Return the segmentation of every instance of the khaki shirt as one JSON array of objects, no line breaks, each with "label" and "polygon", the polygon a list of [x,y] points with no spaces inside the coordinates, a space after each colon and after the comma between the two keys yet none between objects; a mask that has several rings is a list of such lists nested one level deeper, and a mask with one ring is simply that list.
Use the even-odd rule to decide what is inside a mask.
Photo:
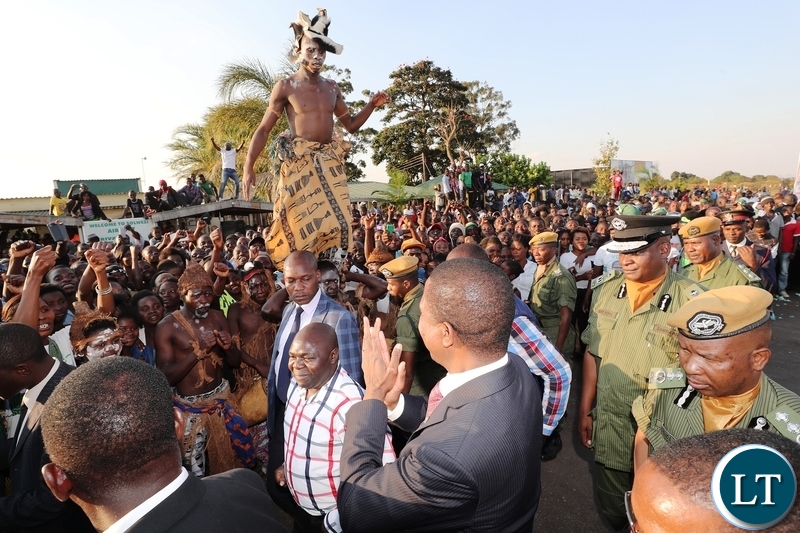
[{"label": "khaki shirt", "polygon": [[555,259],[547,268],[544,273],[538,280],[534,280],[531,290],[530,301],[530,307],[535,316],[544,326],[546,322],[560,321],[562,306],[574,310],[577,297],[577,288],[575,280],[571,273]]},{"label": "khaki shirt", "polygon": [[680,274],[702,285],[710,290],[737,285],[748,285],[762,288],[761,278],[754,273],[747,267],[730,259],[727,255],[723,254],[723,258],[719,265],[701,279],[699,279],[699,270],[696,264],[690,264],[681,270]]},{"label": "khaki shirt", "polygon": [[[650,390],[644,395],[636,399],[632,408],[632,413],[639,427],[645,434],[650,444],[650,453],[678,439],[705,433],[700,394],[683,383],[680,387]],[[780,430],[767,420],[768,415],[774,414],[779,406],[784,406],[800,414],[800,397],[762,374],[760,391],[753,405],[743,419],[733,427],[740,428],[756,428],[780,434]]]},{"label": "khaki shirt", "polygon": [[703,287],[669,270],[665,279],[649,303],[632,313],[623,274],[613,271],[603,277],[599,284],[593,284],[594,289],[588,327],[581,337],[598,365],[596,406],[592,413],[594,419],[593,440],[596,461],[609,468],[632,473],[633,448],[636,426],[631,415],[631,407],[635,399],[646,392],[650,368],[676,363],[679,349],[676,330],[666,324],[668,318],[690,299],[705,291]]},{"label": "khaki shirt", "polygon": [[397,315],[396,332],[395,340],[397,344],[402,344],[402,350],[406,352],[414,352],[414,374],[413,381],[410,391],[411,395],[427,396],[436,383],[446,375],[446,370],[432,359],[422,339],[418,328],[420,317],[420,302],[423,294],[424,286],[420,284],[406,294]]}]

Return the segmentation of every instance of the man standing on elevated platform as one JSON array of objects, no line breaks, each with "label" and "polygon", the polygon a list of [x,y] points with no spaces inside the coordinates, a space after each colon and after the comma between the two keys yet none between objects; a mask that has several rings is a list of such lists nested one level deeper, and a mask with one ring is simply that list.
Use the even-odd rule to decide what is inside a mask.
[{"label": "man standing on elevated platform", "polygon": [[320,75],[328,51],[339,55],[343,47],[327,37],[330,20],[325,9],[319,9],[313,20],[300,11],[297,21],[292,23],[295,39],[290,58],[299,65],[298,71],[275,85],[265,114],[251,140],[244,169],[244,198],[248,201],[255,182],[254,164],[266,145],[271,130],[286,110],[290,134],[282,134],[277,142],[277,156],[281,162],[280,178],[274,212],[276,217],[267,240],[267,250],[276,268],[281,269],[285,258],[294,250],[308,250],[316,255],[333,248],[350,249],[352,242],[349,200],[344,159],[350,143],[333,138],[334,115],[347,132],[354,133],[359,130],[374,110],[388,103],[388,96],[382,91],[373,95],[361,111],[351,115],[337,83]]}]

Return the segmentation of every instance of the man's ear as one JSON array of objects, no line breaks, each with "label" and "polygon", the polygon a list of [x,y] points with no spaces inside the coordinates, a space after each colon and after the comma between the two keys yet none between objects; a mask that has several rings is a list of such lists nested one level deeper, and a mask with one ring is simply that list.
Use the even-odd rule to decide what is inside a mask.
[{"label": "man's ear", "polygon": [[441,342],[443,347],[448,348],[452,347],[456,341],[456,332],[450,323],[446,322],[441,323],[437,326],[442,329],[441,330],[442,337]]},{"label": "man's ear", "polygon": [[771,356],[771,351],[767,348],[762,348],[753,352],[750,357],[752,367],[754,371],[761,372],[764,368],[769,360]]},{"label": "man's ear", "polygon": [[182,442],[184,438],[185,426],[185,418],[183,412],[178,408],[173,406],[173,412],[175,433],[178,440]]},{"label": "man's ear", "polygon": [[337,364],[338,363],[339,355],[339,348],[337,347],[332,350],[330,354],[330,359],[333,364]]},{"label": "man's ear", "polygon": [[72,483],[63,470],[52,462],[43,466],[41,470],[45,482],[52,493],[59,501],[64,502],[69,499],[73,489]]}]

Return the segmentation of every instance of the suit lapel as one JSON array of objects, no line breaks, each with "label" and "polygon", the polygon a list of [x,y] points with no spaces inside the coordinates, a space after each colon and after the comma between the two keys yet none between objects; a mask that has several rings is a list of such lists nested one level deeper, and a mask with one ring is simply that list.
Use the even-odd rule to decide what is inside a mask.
[{"label": "suit lapel", "polygon": [[331,307],[330,304],[331,300],[323,293],[320,294],[320,299],[312,317],[312,322],[323,322],[325,318]]},{"label": "suit lapel", "polygon": [[206,487],[200,479],[189,473],[188,477],[181,486],[153,509],[128,529],[129,533],[139,532],[146,533],[157,531],[167,531],[180,521],[198,504],[205,493]]},{"label": "suit lapel", "polygon": [[[27,420],[24,426],[20,428],[20,432],[11,459],[15,457],[23,447],[25,441],[33,430],[38,426],[44,404],[52,393],[56,385],[73,369],[64,363],[60,363],[58,368],[55,373],[46,384],[38,396],[36,401],[29,411]],[[20,419],[20,423],[24,422]]]}]

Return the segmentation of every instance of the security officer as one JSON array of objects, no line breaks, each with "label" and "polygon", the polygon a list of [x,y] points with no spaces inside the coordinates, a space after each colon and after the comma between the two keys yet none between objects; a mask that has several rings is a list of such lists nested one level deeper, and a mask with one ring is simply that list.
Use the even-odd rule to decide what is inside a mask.
[{"label": "security officer", "polygon": [[748,285],[762,287],[760,278],[747,267],[730,259],[723,251],[723,238],[721,234],[721,221],[715,217],[704,216],[694,219],[680,228],[679,233],[683,240],[684,254],[692,263],[682,269],[681,274],[690,279],[699,283],[709,290],[734,285]]},{"label": "security officer", "polygon": [[723,251],[736,262],[748,268],[760,278],[764,289],[771,291],[775,289],[777,280],[775,264],[771,257],[771,249],[748,240],[746,234],[749,230],[749,223],[754,215],[746,210],[733,210],[722,212],[718,215],[722,223],[725,242],[723,246]]},{"label": "security officer", "polygon": [[418,259],[413,256],[402,256],[381,266],[381,272],[387,281],[387,289],[391,300],[400,306],[397,316],[395,342],[402,345],[401,359],[406,365],[406,384],[404,390],[414,395],[427,396],[436,383],[446,375],[446,370],[432,359],[419,332],[420,304],[423,293],[423,287],[418,280]]},{"label": "security officer", "polygon": [[770,358],[771,322],[768,315],[773,298],[769,292],[759,288],[730,286],[706,292],[683,305],[668,321],[668,325],[678,328],[680,348],[680,364],[653,368],[649,374],[648,392],[634,402],[632,412],[638,424],[636,440],[636,464],[637,468],[651,452],[681,438],[731,428],[749,428],[780,433],[795,442],[800,442],[800,397],[776,383],[764,374],[763,370]]},{"label": "security officer", "polygon": [[634,438],[636,428],[630,411],[635,399],[647,390],[646,379],[651,368],[677,362],[678,345],[676,331],[666,323],[671,315],[687,301],[703,292],[705,288],[669,270],[667,263],[670,247],[671,226],[679,221],[679,217],[661,216],[616,216],[610,222],[614,230],[609,250],[618,253],[622,274],[613,271],[593,281],[593,298],[588,327],[581,338],[587,345],[583,367],[583,388],[579,408],[578,427],[581,440],[587,447],[594,448],[598,493],[601,511],[615,529],[623,529],[627,524],[624,496],[632,484]]},{"label": "security officer", "polygon": [[534,282],[531,289],[530,302],[531,309],[541,325],[541,329],[546,336],[563,355],[567,348],[567,354],[571,356],[575,342],[575,332],[571,325],[572,313],[577,297],[577,288],[575,278],[557,259],[558,234],[554,232],[541,232],[530,239],[529,243],[532,254],[537,265]]}]

